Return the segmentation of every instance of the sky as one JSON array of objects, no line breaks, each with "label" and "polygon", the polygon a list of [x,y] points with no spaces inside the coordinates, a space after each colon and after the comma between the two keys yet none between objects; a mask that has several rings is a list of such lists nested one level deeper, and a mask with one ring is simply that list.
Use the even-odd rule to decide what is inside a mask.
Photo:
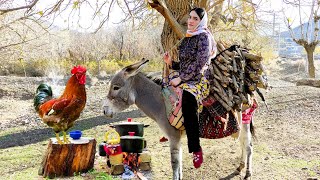
[{"label": "sky", "polygon": [[[55,18],[54,25],[63,28],[68,28],[68,25],[72,29],[76,29],[79,31],[93,31],[99,26],[99,22],[102,20],[102,16],[97,15],[96,19],[92,20],[93,10],[90,6],[86,5],[81,5],[81,16],[78,16],[78,14],[74,14],[69,18],[70,20],[68,24],[68,18],[72,9],[71,7]],[[272,23],[273,15],[275,15],[275,22],[277,26],[277,29],[280,28],[282,32],[286,27],[284,20],[284,15],[290,18],[293,27],[298,26],[300,22],[299,18],[298,9],[294,9],[293,7],[286,4],[281,0],[262,0],[263,10],[269,11],[273,11],[275,13],[262,13],[259,15]],[[120,9],[116,6],[114,6],[111,11],[110,15],[110,19],[104,27],[106,28],[116,26],[120,19],[124,17],[124,16]],[[37,6],[38,11],[43,10],[55,1],[42,0]],[[308,11],[310,12],[310,8],[303,8],[302,11],[304,12]],[[305,22],[307,18],[305,13],[303,13],[304,17],[303,18]],[[261,2],[261,0],[253,0],[253,3]],[[107,8],[102,10],[106,13]],[[283,14],[282,9],[285,9]]]},{"label": "sky", "polygon": [[[75,29],[79,31],[86,31],[91,32],[98,28],[99,26],[99,22],[103,21],[103,16],[99,14],[93,19],[94,12],[93,8],[86,4],[82,4],[80,10],[80,16],[78,13],[79,11],[72,11],[72,10],[71,6],[60,14],[60,15],[55,16],[53,25],[57,26],[63,29],[66,28]],[[119,23],[120,19],[124,17],[124,16],[119,7],[115,6],[113,6],[111,10],[110,16],[110,20],[106,22],[106,27],[115,26]],[[40,1],[36,8],[40,11],[44,10],[48,7],[52,6],[52,3],[54,3],[57,1],[53,1],[43,0],[45,1]],[[108,8],[105,8],[101,10],[105,12],[106,12]],[[51,19],[46,19],[51,22],[53,20]]]}]

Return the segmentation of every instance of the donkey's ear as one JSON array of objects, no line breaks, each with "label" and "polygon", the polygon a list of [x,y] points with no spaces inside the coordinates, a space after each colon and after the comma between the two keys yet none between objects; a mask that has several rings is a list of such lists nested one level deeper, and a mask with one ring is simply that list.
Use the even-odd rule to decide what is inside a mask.
[{"label": "donkey's ear", "polygon": [[148,62],[150,61],[143,58],[142,60],[134,64],[128,66],[124,68],[124,75],[129,77],[132,76],[133,76],[140,72],[142,68],[146,65],[147,61]]}]

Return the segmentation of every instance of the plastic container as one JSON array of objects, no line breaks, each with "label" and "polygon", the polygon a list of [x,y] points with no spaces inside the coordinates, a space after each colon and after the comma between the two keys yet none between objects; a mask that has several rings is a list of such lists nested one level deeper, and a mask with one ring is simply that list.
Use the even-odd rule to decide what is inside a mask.
[{"label": "plastic container", "polygon": [[106,152],[104,148],[105,145],[106,147],[106,142],[105,141],[99,144],[99,155],[102,156],[106,156]]},{"label": "plastic container", "polygon": [[122,154],[111,155],[109,156],[110,164],[113,165],[119,165],[123,163],[123,154],[121,153]]},{"label": "plastic container", "polygon": [[71,131],[69,134],[70,137],[75,140],[80,139],[82,135],[82,132],[79,130],[73,130],[75,131]]}]

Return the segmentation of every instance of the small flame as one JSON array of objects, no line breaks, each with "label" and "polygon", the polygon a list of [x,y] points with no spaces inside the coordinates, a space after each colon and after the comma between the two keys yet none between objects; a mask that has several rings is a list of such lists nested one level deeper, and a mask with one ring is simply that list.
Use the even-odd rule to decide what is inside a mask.
[{"label": "small flame", "polygon": [[131,153],[123,152],[123,164],[125,164],[129,166],[131,170],[133,170],[135,172],[137,171],[139,166],[141,162],[141,160],[138,153]]}]

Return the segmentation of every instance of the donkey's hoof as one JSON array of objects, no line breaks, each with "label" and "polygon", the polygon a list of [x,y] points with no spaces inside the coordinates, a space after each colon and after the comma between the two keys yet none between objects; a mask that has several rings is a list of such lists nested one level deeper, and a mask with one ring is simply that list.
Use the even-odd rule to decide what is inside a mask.
[{"label": "donkey's hoof", "polygon": [[234,172],[233,174],[236,175],[240,175],[241,171],[238,170],[238,167]]},{"label": "donkey's hoof", "polygon": [[251,178],[251,172],[249,171],[247,171],[245,176],[244,179],[245,180],[250,180]]},{"label": "donkey's hoof", "polygon": [[238,171],[240,173],[245,166],[244,163],[240,163],[239,167],[235,170]]}]

